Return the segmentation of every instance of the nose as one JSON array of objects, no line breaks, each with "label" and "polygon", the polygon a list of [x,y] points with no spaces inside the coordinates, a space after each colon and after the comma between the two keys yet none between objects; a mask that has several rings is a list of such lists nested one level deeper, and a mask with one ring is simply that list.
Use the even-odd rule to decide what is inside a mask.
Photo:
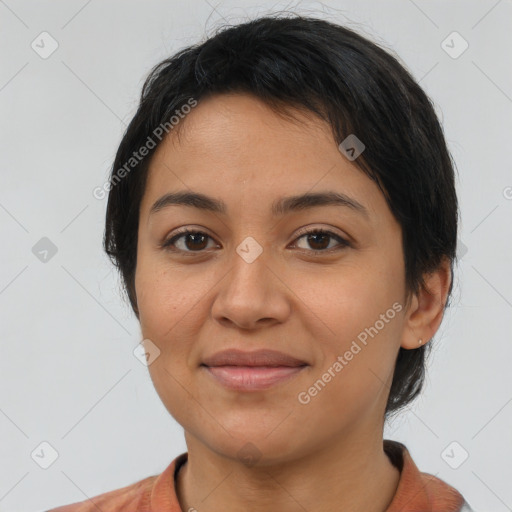
[{"label": "nose", "polygon": [[229,262],[230,270],[220,282],[219,287],[212,306],[212,315],[215,320],[227,326],[235,326],[241,329],[251,329],[285,322],[291,311],[289,296],[290,291],[274,269],[272,269],[265,250],[254,259],[246,257],[242,245],[238,247],[238,251],[232,254]]}]

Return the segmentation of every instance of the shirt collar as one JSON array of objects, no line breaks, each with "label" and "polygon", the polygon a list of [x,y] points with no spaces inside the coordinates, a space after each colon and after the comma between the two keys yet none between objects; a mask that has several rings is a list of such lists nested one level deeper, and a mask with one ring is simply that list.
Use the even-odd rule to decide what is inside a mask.
[{"label": "shirt collar", "polygon": [[[454,488],[442,480],[433,475],[426,473],[421,473],[412,459],[410,454],[405,445],[397,441],[384,439],[384,450],[392,463],[400,472],[400,479],[394,497],[385,512],[405,512],[409,511],[436,512],[459,512],[465,501],[461,494]],[[188,451],[177,456],[171,463],[157,478],[152,489],[149,512],[155,511],[182,512],[176,493],[176,478],[179,468],[188,460]]]},{"label": "shirt collar", "polygon": [[461,494],[454,488],[442,480],[433,475],[420,472],[405,445],[397,441],[391,440],[384,440],[384,450],[393,464],[400,470],[400,478],[395,495],[385,512],[403,512],[420,510],[424,512],[458,512],[465,502]]}]

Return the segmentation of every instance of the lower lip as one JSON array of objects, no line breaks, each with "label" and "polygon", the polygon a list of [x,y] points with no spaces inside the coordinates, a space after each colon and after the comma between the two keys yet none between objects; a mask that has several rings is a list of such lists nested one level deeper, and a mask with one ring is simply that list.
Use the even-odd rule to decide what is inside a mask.
[{"label": "lower lip", "polygon": [[205,366],[204,368],[225,387],[233,390],[242,391],[257,391],[267,389],[279,383],[281,383],[292,378],[301,372],[307,366],[293,367],[258,367],[236,366],[227,366],[209,367]]}]

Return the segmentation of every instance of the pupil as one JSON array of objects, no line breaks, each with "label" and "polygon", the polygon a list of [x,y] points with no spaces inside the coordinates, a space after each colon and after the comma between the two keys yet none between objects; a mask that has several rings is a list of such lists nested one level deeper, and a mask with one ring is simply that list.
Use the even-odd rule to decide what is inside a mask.
[{"label": "pupil", "polygon": [[[190,241],[191,238],[193,240],[192,244],[199,242],[194,239],[197,237],[200,239],[203,239],[203,244],[204,242],[205,237],[203,234],[197,233],[193,233],[188,235]],[[187,241],[187,246],[189,249],[191,248]],[[194,247],[197,248],[199,247]]]},{"label": "pupil", "polygon": [[[312,238],[313,240],[313,246],[316,242],[317,243],[314,239],[317,237],[324,238],[324,240],[328,238],[328,235],[320,233],[316,234],[313,234],[309,235],[308,239],[308,243],[311,245]],[[319,248],[325,248],[324,244],[322,245],[321,243],[322,247]],[[312,247],[315,249],[320,249],[317,247]]]}]

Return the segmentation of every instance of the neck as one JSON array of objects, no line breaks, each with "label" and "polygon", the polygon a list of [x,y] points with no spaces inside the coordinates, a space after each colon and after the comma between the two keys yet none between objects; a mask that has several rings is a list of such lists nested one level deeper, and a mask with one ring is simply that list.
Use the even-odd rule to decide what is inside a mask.
[{"label": "neck", "polygon": [[349,510],[353,512],[384,512],[394,497],[400,476],[398,469],[393,465],[383,450],[382,434],[370,440],[350,441],[346,439],[316,447],[315,451],[293,459],[265,465],[248,467],[239,460],[222,456],[214,452],[192,436],[187,435],[188,459],[179,472],[177,479],[177,494],[182,510],[197,510],[201,512],[212,512],[220,510],[231,512],[249,509],[255,512],[304,512],[318,512],[328,510]]}]

